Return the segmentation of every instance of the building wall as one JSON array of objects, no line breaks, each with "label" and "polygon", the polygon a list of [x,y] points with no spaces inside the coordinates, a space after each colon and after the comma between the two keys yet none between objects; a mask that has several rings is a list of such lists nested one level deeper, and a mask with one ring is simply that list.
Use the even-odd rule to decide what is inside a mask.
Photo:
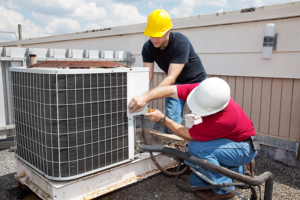
[{"label": "building wall", "polygon": [[[280,78],[300,78],[300,17],[289,18],[263,21],[249,22],[203,27],[197,27],[185,29],[181,28],[173,30],[182,33],[188,37],[192,44],[196,52],[200,57],[208,74],[226,75],[235,76],[275,77]],[[141,53],[143,45],[149,38],[140,33],[133,34],[103,37],[82,39],[52,42],[48,43],[41,43],[25,44],[21,47],[44,48],[79,49],[129,51],[132,57],[136,57],[136,61],[131,65],[134,67],[143,65]],[[276,26],[276,33],[279,34],[278,38],[277,49],[273,51],[271,60],[262,60],[262,46],[265,28],[267,23],[274,23]],[[163,72],[156,66],[155,72]]]}]

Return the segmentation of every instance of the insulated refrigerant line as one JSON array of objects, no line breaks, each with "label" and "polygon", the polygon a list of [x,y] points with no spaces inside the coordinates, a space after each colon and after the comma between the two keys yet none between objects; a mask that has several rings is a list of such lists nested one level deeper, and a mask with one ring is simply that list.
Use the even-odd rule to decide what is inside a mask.
[{"label": "insulated refrigerant line", "polygon": [[[159,169],[166,174],[170,176],[174,176],[181,175],[187,171],[188,167],[186,164],[185,168],[178,172],[170,172],[166,170],[162,167],[159,164],[153,155],[153,153],[151,152],[149,152],[152,160],[157,167]],[[147,145],[150,145],[150,143],[147,133],[146,135],[146,131],[144,117],[145,116],[141,115],[142,127],[145,140]]]}]

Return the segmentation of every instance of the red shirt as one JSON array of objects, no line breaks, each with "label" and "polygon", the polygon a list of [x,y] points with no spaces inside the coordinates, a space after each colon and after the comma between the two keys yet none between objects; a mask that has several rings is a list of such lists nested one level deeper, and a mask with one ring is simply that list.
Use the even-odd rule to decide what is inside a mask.
[{"label": "red shirt", "polygon": [[[232,99],[230,99],[230,102],[224,110],[210,116],[206,117],[202,117],[202,123],[195,125],[188,130],[193,140],[198,141],[211,141],[209,140],[224,138],[232,140],[236,142],[241,142],[252,136],[256,135],[252,122],[247,116],[240,106]],[[177,85],[178,98],[184,101],[186,101],[189,94],[193,89],[199,85],[199,83],[195,83],[193,84]]]}]

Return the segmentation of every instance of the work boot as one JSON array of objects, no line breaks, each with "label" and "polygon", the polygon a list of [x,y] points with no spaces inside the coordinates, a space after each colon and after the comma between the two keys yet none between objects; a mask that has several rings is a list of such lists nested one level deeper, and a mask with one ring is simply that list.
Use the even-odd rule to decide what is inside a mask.
[{"label": "work boot", "polygon": [[[249,176],[253,178],[254,178],[255,174],[254,176],[255,161],[255,160],[254,158],[252,161],[251,159],[251,162],[245,165],[245,175]],[[242,189],[249,189],[249,186],[245,185],[247,186],[236,186]]]},{"label": "work boot", "polygon": [[247,175],[253,178],[255,176],[254,173],[255,164],[255,160],[254,158],[251,162],[245,165],[245,175]]},{"label": "work boot", "polygon": [[214,192],[210,189],[206,190],[197,190],[195,193],[195,195],[199,198],[197,199],[204,200],[234,200],[235,198],[235,194],[231,193],[223,194],[218,194]]}]

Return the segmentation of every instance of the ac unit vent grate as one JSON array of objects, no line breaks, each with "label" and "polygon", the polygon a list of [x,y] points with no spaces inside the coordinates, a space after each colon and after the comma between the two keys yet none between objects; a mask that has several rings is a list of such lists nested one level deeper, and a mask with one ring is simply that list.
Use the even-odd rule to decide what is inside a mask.
[{"label": "ac unit vent grate", "polygon": [[128,159],[128,123],[126,101],[127,103],[127,74],[122,72],[114,73],[84,74],[43,74],[19,72],[12,72],[13,102],[15,121],[15,127],[17,142],[17,156],[31,165],[52,179],[57,180],[65,177],[65,179],[79,176],[87,173]]}]

